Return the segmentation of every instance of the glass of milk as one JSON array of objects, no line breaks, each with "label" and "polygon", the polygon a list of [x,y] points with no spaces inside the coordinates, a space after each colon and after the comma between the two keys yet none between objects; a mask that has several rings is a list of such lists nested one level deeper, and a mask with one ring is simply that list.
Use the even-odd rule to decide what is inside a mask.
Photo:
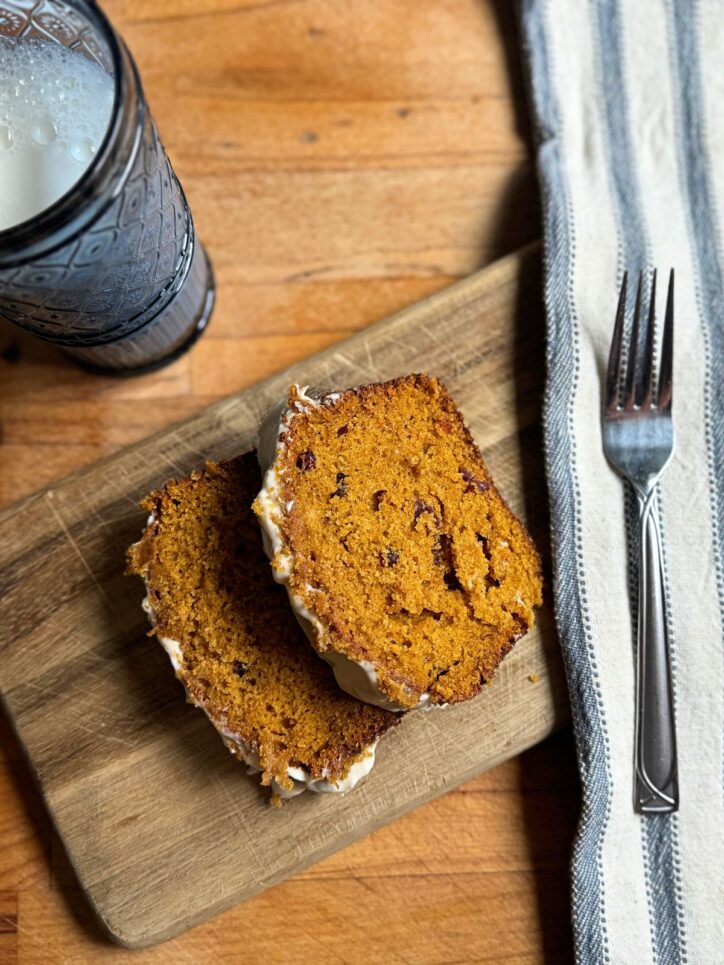
[{"label": "glass of milk", "polygon": [[0,0],[0,315],[25,330],[60,346],[82,363],[100,371],[133,373],[164,365],[189,347],[206,327],[214,301],[213,275],[206,253],[195,235],[193,220],[182,189],[165,154],[146,103],[137,69],[124,43],[92,0]]}]

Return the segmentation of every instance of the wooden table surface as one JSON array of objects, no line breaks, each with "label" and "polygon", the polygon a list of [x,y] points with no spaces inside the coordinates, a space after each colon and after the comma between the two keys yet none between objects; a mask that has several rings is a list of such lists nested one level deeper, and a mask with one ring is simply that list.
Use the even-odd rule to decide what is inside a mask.
[{"label": "wooden table surface", "polygon": [[[152,109],[217,271],[218,303],[209,331],[188,356],[158,373],[127,381],[99,378],[79,371],[55,350],[0,323],[0,507],[233,392],[454,281],[540,235],[539,214],[511,4],[506,0],[106,0],[104,6],[137,58]],[[347,963],[570,962],[567,867],[579,802],[572,743],[566,731],[271,890],[160,948],[134,953],[109,945],[98,932],[51,828],[27,767],[6,722],[0,722],[0,963],[96,963],[126,959],[146,963],[279,962]]]}]

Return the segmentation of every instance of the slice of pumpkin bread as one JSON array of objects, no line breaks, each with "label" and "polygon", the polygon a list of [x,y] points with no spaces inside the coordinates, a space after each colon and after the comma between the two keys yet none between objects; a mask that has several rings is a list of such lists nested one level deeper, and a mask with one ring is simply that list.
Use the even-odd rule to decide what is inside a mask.
[{"label": "slice of pumpkin bread", "polygon": [[357,701],[337,688],[331,669],[313,653],[290,610],[283,590],[272,580],[251,504],[261,480],[255,455],[250,453],[224,463],[212,464],[147,496],[142,505],[151,515],[141,540],[129,549],[129,570],[144,578],[147,594],[144,606],[154,627],[153,631],[168,653],[190,700],[205,711],[231,751],[262,777],[278,796],[291,796],[306,789],[330,792],[350,790],[372,768],[377,740],[399,720],[398,716]]},{"label": "slice of pumpkin bread", "polygon": [[410,376],[314,398],[298,386],[267,417],[260,433],[259,456],[265,483],[254,504],[276,579],[286,585],[293,608],[318,653],[331,664],[341,687],[360,699],[394,710],[464,701],[478,693],[513,645],[533,624],[533,608],[541,602],[541,569],[539,557],[525,529],[498,492],[452,398],[439,380],[423,375]]}]

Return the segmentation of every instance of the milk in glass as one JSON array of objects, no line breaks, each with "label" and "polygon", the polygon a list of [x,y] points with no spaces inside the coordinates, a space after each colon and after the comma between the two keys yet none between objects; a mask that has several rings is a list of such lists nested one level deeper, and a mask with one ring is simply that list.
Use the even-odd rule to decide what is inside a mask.
[{"label": "milk in glass", "polygon": [[114,96],[114,79],[92,60],[57,43],[34,40],[0,38],[0,230],[9,228],[35,216],[63,196],[81,177],[92,161],[102,142],[110,121]]}]

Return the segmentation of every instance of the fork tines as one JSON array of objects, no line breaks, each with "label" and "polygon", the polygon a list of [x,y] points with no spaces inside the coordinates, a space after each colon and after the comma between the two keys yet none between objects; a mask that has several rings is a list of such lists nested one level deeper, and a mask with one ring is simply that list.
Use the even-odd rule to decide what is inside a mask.
[{"label": "fork tines", "polygon": [[653,269],[646,319],[642,322],[644,271],[640,272],[628,351],[625,357],[622,349],[625,339],[628,272],[624,273],[619,299],[607,370],[605,406],[607,410],[642,408],[670,409],[672,389],[673,328],[674,270],[670,272],[658,378],[654,374],[656,326],[656,287],[657,271]]}]

